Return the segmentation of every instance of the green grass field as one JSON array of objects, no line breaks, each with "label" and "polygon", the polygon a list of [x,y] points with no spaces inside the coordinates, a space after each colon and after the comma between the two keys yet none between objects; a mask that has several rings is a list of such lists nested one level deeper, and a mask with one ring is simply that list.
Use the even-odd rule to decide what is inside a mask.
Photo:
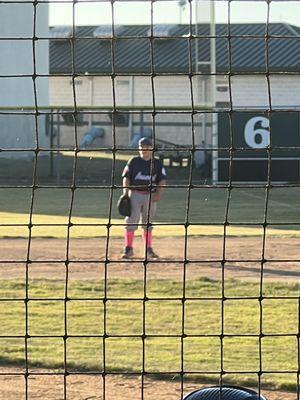
[{"label": "green grass field", "polygon": [[[104,281],[71,281],[68,287],[68,294],[71,300],[67,302],[67,332],[64,323],[64,297],[65,289],[63,281],[30,279],[29,284],[28,323],[28,359],[30,368],[38,367],[60,370],[64,367],[64,348],[62,336],[67,333],[67,364],[69,371],[101,371],[103,367],[103,333],[108,335],[105,340],[106,372],[142,372],[143,295],[143,281],[130,279],[112,279],[108,281],[106,309],[106,332],[104,332]],[[264,299],[263,305],[262,331],[266,336],[262,338],[262,370],[267,371],[262,377],[263,384],[274,389],[295,389],[297,364],[297,302],[298,288],[296,284],[266,283],[264,287],[264,296],[296,297],[292,299]],[[187,282],[184,325],[184,369],[186,373],[199,372],[201,379],[209,381],[213,376],[207,372],[219,373],[220,365],[221,301],[221,285],[217,282],[204,277]],[[147,372],[173,373],[175,378],[181,367],[182,302],[178,300],[182,295],[182,283],[158,279],[148,281],[147,290],[148,301],[145,306],[145,333],[150,336],[145,338],[145,368]],[[228,372],[241,371],[249,372],[242,374],[225,375],[227,381],[249,384],[258,382],[256,372],[259,368],[258,335],[260,331],[258,300],[234,300],[235,296],[258,296],[259,284],[229,280],[225,284],[225,295],[230,298],[224,303],[224,327],[223,352],[224,370]],[[0,302],[0,335],[16,337],[1,339],[1,364],[24,365],[25,308],[24,304],[25,282],[8,280],[1,283],[1,298],[16,299],[12,302]],[[289,374],[272,373],[272,371],[295,371]],[[162,337],[162,335],[176,335],[180,337]],[[267,336],[281,333],[284,336]]]},{"label": "green grass field", "polygon": [[[110,189],[88,189],[78,188],[75,192],[71,215],[71,221],[74,225],[71,229],[71,237],[89,237],[106,236],[107,229],[98,225],[107,224],[110,204]],[[227,190],[216,188],[201,188],[192,190],[189,206],[188,221],[192,224],[188,229],[188,235],[223,235],[223,226],[226,212]],[[35,190],[32,224],[43,224],[47,226],[35,226],[32,231],[34,237],[65,237],[67,229],[48,225],[55,224],[67,225],[71,200],[71,189],[40,189]],[[243,189],[239,188],[232,190],[228,213],[228,223],[238,223],[242,225],[228,227],[227,235],[245,236],[262,235],[262,226],[251,226],[252,223],[262,224],[264,219],[265,193],[264,189]],[[275,188],[270,191],[268,209],[268,223],[273,224],[268,227],[268,235],[279,235],[300,236],[300,203],[299,188]],[[157,230],[157,236],[182,236],[184,232],[183,225],[186,221],[187,209],[187,189],[166,188],[162,199],[159,204],[156,222],[161,223],[166,223],[174,226],[160,226]],[[1,225],[8,224],[29,224],[32,190],[25,188],[0,189],[0,215]],[[28,227],[12,226],[0,226],[0,237],[28,237]],[[121,191],[113,190],[111,222],[118,224],[124,223],[117,212],[116,203]],[[111,236],[120,236],[124,233],[122,225],[111,228]],[[208,222],[214,224],[207,227]]]},{"label": "green grass field", "polygon": [[[143,281],[132,279],[107,279],[106,310],[103,303],[105,282],[101,280],[70,280],[68,284],[67,327],[64,323],[65,282],[55,279],[33,279],[29,277],[28,297],[28,364],[30,368],[42,367],[52,370],[61,370],[64,366],[64,346],[63,335],[67,334],[67,366],[70,371],[102,371],[104,350],[106,372],[142,372],[143,299],[144,293]],[[182,322],[182,309],[183,283],[173,280],[147,279],[147,295],[149,299],[145,304],[145,368],[148,373],[172,373],[172,379],[178,378],[182,367],[188,378],[193,378],[192,372],[196,372],[200,381],[215,381],[219,377],[221,354],[222,290],[220,282],[204,278],[194,278],[186,281],[185,318]],[[107,223],[122,225],[123,221],[117,213],[116,204],[122,190],[101,189],[101,185],[110,185],[112,161],[110,154],[85,153],[78,158],[76,188],[73,200],[71,189],[50,187],[57,184],[55,176],[49,176],[49,160],[46,156],[39,159],[36,184],[51,186],[47,188],[38,187],[34,192],[32,215],[32,237],[65,238],[70,215],[70,238],[85,238],[107,236]],[[273,389],[295,390],[297,382],[297,359],[298,305],[299,285],[290,283],[264,282],[263,304],[261,349],[262,353],[262,384]],[[224,311],[223,368],[227,373],[223,381],[242,384],[257,384],[260,357],[258,335],[260,331],[259,282],[226,279]],[[169,224],[156,227],[156,237],[184,236],[183,224],[189,221],[188,235],[223,236],[228,192],[225,188],[204,187],[191,189],[189,203],[187,188],[167,188],[159,205],[156,222]],[[20,187],[0,188],[0,238],[27,238],[33,189],[24,187],[32,184],[33,162],[27,161],[0,159],[0,180],[3,184]],[[2,365],[24,366],[26,319],[24,300],[26,296],[25,281],[8,279],[0,283],[0,301],[0,361]],[[229,224],[226,234],[232,236],[257,236],[263,233],[262,225],[265,216],[266,192],[263,188],[248,189],[235,187],[231,192],[227,216]],[[272,188],[269,192],[267,215],[267,234],[288,237],[300,237],[300,188]],[[70,187],[72,180],[73,156],[63,154],[61,158],[61,184]],[[170,185],[188,184],[188,168],[173,168],[168,171]],[[120,185],[120,174],[129,155],[116,154],[115,184]],[[123,236],[123,226],[111,226],[110,237]],[[196,170],[192,177],[195,184],[205,184]],[[183,340],[184,365],[181,364],[182,325],[186,336]],[[100,186],[93,189],[80,187],[83,185]],[[111,221],[108,217],[111,204]],[[246,295],[257,299],[245,299]],[[272,297],[283,296],[280,300]],[[104,333],[108,336],[103,340]]]},{"label": "green grass field", "polygon": [[[111,190],[100,187],[112,185],[112,154],[105,152],[83,152],[77,157],[76,182],[78,187],[75,191],[70,221],[75,225],[71,228],[71,237],[89,237],[106,236],[107,230],[96,225],[107,224],[110,206],[110,199],[112,195],[112,223],[122,224],[123,220],[119,216],[116,209],[117,200],[121,193],[120,189]],[[157,231],[157,236],[181,236],[184,231],[182,225],[187,221],[192,224],[188,230],[188,235],[223,235],[223,225],[225,220],[228,189],[213,187],[192,188],[188,202],[188,190],[184,188],[171,188],[167,188],[159,205],[156,222],[174,224],[174,226],[162,226]],[[37,166],[36,183],[40,185],[50,185],[50,188],[36,188],[33,205],[33,224],[68,224],[71,200],[71,189],[51,188],[57,184],[55,169],[57,165],[57,159],[54,160],[54,176],[49,176],[49,157],[39,157]],[[250,226],[254,223],[263,224],[267,192],[262,188],[247,189],[243,188],[234,188],[231,192],[227,217],[230,225],[238,222],[239,226],[229,226],[227,231],[228,235],[261,235],[262,227]],[[269,225],[268,234],[296,236],[300,235],[300,188],[273,188],[269,191],[267,217]],[[32,192],[30,188],[18,187],[20,188],[0,188],[0,232],[0,237],[28,237],[28,231],[26,227],[1,226],[5,224],[28,224]],[[31,185],[34,163],[32,159],[18,160],[0,159],[0,181],[6,185],[19,186]],[[63,152],[60,158],[60,185],[71,186],[75,154]],[[189,181],[189,168],[177,167],[168,169],[168,184],[173,185],[187,185]],[[48,226],[34,227],[32,232],[34,237],[65,237],[65,229]],[[127,160],[132,154],[117,152],[114,166],[116,185],[121,185],[121,173]],[[202,179],[197,170],[193,170],[192,180],[194,184],[205,184],[206,180]],[[112,227],[110,236],[122,236],[123,227]],[[100,186],[96,189],[81,188],[85,185]],[[75,224],[91,225],[88,230]],[[210,222],[214,226],[207,226]]]}]

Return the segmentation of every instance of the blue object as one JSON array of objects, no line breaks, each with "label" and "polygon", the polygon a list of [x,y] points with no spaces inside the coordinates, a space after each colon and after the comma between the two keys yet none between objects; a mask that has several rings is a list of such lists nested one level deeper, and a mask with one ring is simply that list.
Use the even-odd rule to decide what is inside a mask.
[{"label": "blue object", "polygon": [[218,386],[208,387],[202,388],[191,393],[184,397],[184,400],[267,400],[262,395],[258,396],[258,395],[255,391],[241,387],[235,386],[223,386],[222,389]]},{"label": "blue object", "polygon": [[85,134],[80,144],[81,147],[85,147],[90,146],[95,139],[104,137],[105,132],[103,128],[99,127],[91,127],[91,129],[85,133]]},{"label": "blue object", "polygon": [[141,137],[145,137],[150,138],[152,137],[152,129],[150,128],[143,128],[142,132],[140,134]]},{"label": "blue object", "polygon": [[134,134],[132,138],[130,143],[130,147],[135,148],[139,147],[138,146],[138,143],[141,137],[140,134]]},{"label": "blue object", "polygon": [[130,143],[130,147],[134,148],[138,148],[139,144],[139,140],[143,138],[149,138],[151,141],[152,137],[152,129],[150,128],[143,128],[141,132],[134,133]]}]

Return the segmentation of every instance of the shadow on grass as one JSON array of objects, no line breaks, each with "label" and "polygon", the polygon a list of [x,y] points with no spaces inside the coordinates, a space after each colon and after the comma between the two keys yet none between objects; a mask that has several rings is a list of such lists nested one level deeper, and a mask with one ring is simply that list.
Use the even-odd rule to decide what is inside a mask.
[{"label": "shadow on grass", "polygon": [[[109,214],[113,218],[120,218],[116,205],[121,192],[122,182],[121,178],[122,172],[127,160],[136,153],[117,155],[114,162],[111,152],[104,152],[100,155],[93,153],[77,157],[61,154],[59,158],[55,155],[52,171],[50,156],[39,156],[36,163],[34,159],[10,159],[0,158],[0,186],[12,186],[8,188],[0,188],[0,212],[13,214],[7,218],[14,219],[13,213],[29,215],[31,208],[31,202],[33,191],[31,187],[35,183],[33,213],[52,216],[63,216],[67,220],[70,210],[73,217],[102,218],[108,220]],[[243,226],[253,228],[253,222],[262,231],[266,200],[265,190],[261,189],[234,188],[229,192],[226,187],[211,186],[193,187],[189,190],[188,185],[190,181],[190,169],[186,167],[167,168],[168,179],[166,188],[155,219],[156,222],[183,225],[187,220],[192,224],[217,224],[222,229],[226,218],[229,223],[238,223]],[[297,188],[285,188],[284,193],[272,188],[271,199],[268,209],[268,222],[272,228],[280,230],[300,230],[300,226]],[[190,182],[197,185],[209,183],[201,175],[198,170],[193,169]],[[74,198],[71,188],[75,183]],[[229,205],[227,212],[226,207],[227,201]]]},{"label": "shadow on grass", "polygon": [[[0,158],[0,183],[4,185],[32,185],[34,173],[36,170],[36,185],[54,185],[71,186],[74,173],[76,178],[75,180],[77,185],[111,185],[113,180],[116,185],[121,185],[121,175],[127,159],[138,154],[134,151],[122,157],[116,157],[115,162],[111,152],[103,152],[103,155],[89,156],[59,155],[55,154],[52,160],[50,156],[43,155],[38,157],[36,161],[34,157],[18,158]],[[168,179],[172,181],[184,180],[188,184],[189,174],[189,167],[176,167],[168,168]],[[201,179],[201,173],[197,170],[193,170],[194,178]]]},{"label": "shadow on grass", "polygon": [[[200,385],[207,385],[209,384],[214,385],[218,384],[219,378],[218,380],[210,375],[200,374],[196,376],[194,374],[189,376],[188,372],[184,374],[184,383],[196,383]],[[246,386],[253,389],[253,390],[257,390],[257,379],[245,377],[241,380],[242,379],[237,380],[234,376],[225,377],[227,375],[223,376],[223,385],[229,385]],[[264,379],[263,390],[278,390],[282,391],[295,392],[297,389],[297,384],[282,383],[278,385]],[[175,375],[161,374],[153,376],[149,372],[150,377],[155,381],[165,380],[170,381],[176,382],[180,382],[181,378],[180,374]],[[219,377],[221,375],[216,373]]]},{"label": "shadow on grass", "polygon": [[[110,153],[106,153],[101,157],[78,157],[75,164],[74,157],[61,155],[59,163],[55,160],[52,175],[50,169],[50,156],[39,157],[36,164],[35,159],[10,159],[0,158],[0,186],[12,186],[8,188],[0,188],[0,212],[16,213],[29,215],[33,190],[31,186],[35,183],[36,187],[34,194],[34,203],[33,214],[68,216],[71,204],[73,176],[75,177],[74,203],[72,209],[72,216],[95,218],[108,218],[110,211],[110,203],[112,195],[112,205],[111,214],[113,218],[121,218],[117,211],[116,205],[121,192],[122,180],[121,176],[127,159],[116,159],[114,163]],[[187,193],[187,188],[180,189],[179,197],[173,193],[179,189],[169,188],[166,192],[166,199],[160,203],[159,208],[163,207],[161,211],[162,219],[158,215],[157,221],[169,221],[176,223],[174,219],[174,205],[177,209],[180,205],[182,217],[180,223],[184,222]],[[168,184],[173,185],[182,184],[187,185],[189,180],[189,168],[183,167],[168,168]],[[169,199],[175,198],[177,203],[170,207]],[[195,180],[200,178],[199,171],[194,170]],[[32,179],[36,171],[36,180]],[[56,170],[59,165],[59,175]],[[112,184],[116,187],[111,189]]]},{"label": "shadow on grass", "polygon": [[[183,378],[185,383],[189,383],[201,385],[216,385],[217,381],[216,376],[220,376],[217,371],[214,377],[211,374],[207,375],[204,373],[194,374],[190,374],[187,372],[175,374],[147,372],[143,374],[154,382],[157,381],[180,382]],[[257,379],[248,377],[238,378],[233,375],[227,377],[225,373],[223,376],[223,385],[230,385],[246,386],[255,390],[257,389]],[[67,363],[67,374],[85,373],[92,374],[97,374],[102,375],[104,372],[102,368],[92,366],[88,367],[84,365],[79,365],[72,363]],[[263,390],[271,390],[293,392],[297,391],[297,384],[289,383],[281,383],[277,384],[268,380],[264,380],[263,385]],[[30,362],[28,364],[28,369],[34,369],[49,370],[55,373],[55,369],[60,373],[66,369],[64,363],[52,363]],[[122,370],[124,369],[112,368],[106,367],[105,375],[114,374],[114,375],[119,374],[125,379],[129,379],[135,376],[140,376],[142,375],[141,371],[130,369]],[[5,357],[0,357],[0,369],[4,367],[13,367],[25,370],[26,366],[25,359],[17,359],[13,360]]]}]

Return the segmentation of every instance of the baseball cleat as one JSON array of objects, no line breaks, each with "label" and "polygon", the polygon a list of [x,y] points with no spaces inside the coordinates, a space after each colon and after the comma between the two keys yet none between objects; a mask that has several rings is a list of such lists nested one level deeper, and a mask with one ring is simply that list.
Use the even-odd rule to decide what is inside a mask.
[{"label": "baseball cleat", "polygon": [[147,249],[147,258],[152,259],[156,259],[160,257],[155,253],[151,247],[150,247],[148,248]]},{"label": "baseball cleat", "polygon": [[122,256],[122,259],[128,259],[132,257],[133,255],[133,248],[128,246],[127,245],[124,249]]}]

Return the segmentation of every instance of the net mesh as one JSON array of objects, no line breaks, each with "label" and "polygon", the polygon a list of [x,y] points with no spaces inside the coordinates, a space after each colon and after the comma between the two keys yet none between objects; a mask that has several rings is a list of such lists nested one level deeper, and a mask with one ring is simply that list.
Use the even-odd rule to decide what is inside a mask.
[{"label": "net mesh", "polygon": [[[266,2],[266,19],[264,24],[234,25],[231,20],[233,1],[226,2],[228,19],[226,25],[195,21],[195,1],[186,2],[189,21],[170,31],[170,25],[155,24],[155,1],[149,1],[150,24],[140,31],[137,25],[122,32],[114,17],[118,1],[109,2],[111,22],[108,27],[77,27],[76,22],[77,1],[72,3],[72,23],[70,27],[52,28],[48,34],[41,33],[40,10],[47,7],[47,2],[36,1],[0,2],[5,17],[25,10],[32,22],[31,32],[1,31],[2,49],[15,44],[10,51],[22,54],[24,64],[14,72],[8,72],[8,62],[1,61],[2,98],[0,108],[1,134],[1,233],[3,248],[1,255],[1,376],[14,381],[20,397],[28,399],[43,391],[43,398],[80,398],[119,399],[184,398],[187,392],[202,385],[244,384],[253,387],[260,395],[269,389],[290,390],[290,398],[299,399],[300,348],[299,343],[299,255],[297,251],[299,236],[299,113],[296,93],[299,77],[299,62],[285,57],[299,42],[299,28],[270,23],[272,1]],[[121,172],[128,159],[136,153],[137,139],[149,135],[153,140],[153,155],[159,157],[168,170],[168,178],[157,219],[150,221],[151,191],[146,224],[139,224],[140,229],[153,227],[162,257],[155,260],[149,258],[145,246],[137,257],[129,260],[120,259],[124,222],[116,213],[116,203],[122,189]],[[50,38],[50,73],[40,60],[43,54],[47,57]],[[172,52],[184,54],[183,64],[170,56]],[[150,96],[132,100],[138,89]],[[42,86],[46,79],[49,84],[51,106],[47,102],[47,88]],[[96,42],[98,53],[83,53]],[[31,45],[20,53],[18,47],[23,41]],[[125,86],[128,98],[120,100]],[[148,63],[138,62],[146,53]],[[134,378],[131,392],[128,377]],[[127,55],[134,56],[128,65]],[[38,379],[47,376],[46,384]]]}]

